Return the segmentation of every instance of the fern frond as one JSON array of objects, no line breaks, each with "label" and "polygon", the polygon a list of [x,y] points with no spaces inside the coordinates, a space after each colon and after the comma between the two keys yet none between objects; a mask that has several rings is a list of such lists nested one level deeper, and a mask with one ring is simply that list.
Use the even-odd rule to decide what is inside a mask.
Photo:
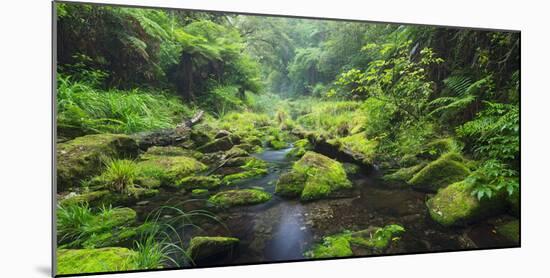
[{"label": "fern frond", "polygon": [[437,108],[428,114],[431,116],[436,114],[452,112],[457,111],[464,109],[478,98],[473,95],[467,95],[464,97],[447,97],[439,98],[431,102],[430,104],[437,104],[446,103],[452,100],[452,102],[446,105]]}]

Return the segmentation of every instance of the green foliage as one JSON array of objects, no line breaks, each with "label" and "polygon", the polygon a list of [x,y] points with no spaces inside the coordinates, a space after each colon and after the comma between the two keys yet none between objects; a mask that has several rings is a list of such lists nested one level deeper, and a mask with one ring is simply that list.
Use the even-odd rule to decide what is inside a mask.
[{"label": "green foliage", "polygon": [[425,48],[420,51],[420,58],[416,61],[409,56],[411,41],[399,42],[401,43],[387,44],[382,46],[378,45],[368,45],[367,49],[376,48],[384,58],[379,60],[372,61],[369,65],[366,71],[352,69],[342,74],[336,83],[345,92],[344,97],[355,99],[365,99],[369,97],[373,97],[394,104],[400,113],[401,112],[403,117],[418,120],[423,115],[427,105],[428,100],[433,91],[433,82],[428,81],[427,68],[433,65],[443,63],[442,58],[437,58],[434,52],[431,48]]},{"label": "green foliage", "polygon": [[128,194],[134,187],[134,181],[138,175],[138,169],[137,165],[134,161],[128,160],[108,160],[105,164],[105,170],[100,177],[101,180],[106,183],[107,187],[111,190],[119,193]]},{"label": "green foliage", "polygon": [[82,134],[97,133],[132,133],[142,131],[173,127],[185,116],[189,116],[193,113],[176,98],[161,93],[153,94],[142,90],[122,91],[115,90],[103,91],[97,90],[83,83],[72,81],[67,77],[60,76],[58,80],[57,101],[57,125],[60,133],[78,133]]}]

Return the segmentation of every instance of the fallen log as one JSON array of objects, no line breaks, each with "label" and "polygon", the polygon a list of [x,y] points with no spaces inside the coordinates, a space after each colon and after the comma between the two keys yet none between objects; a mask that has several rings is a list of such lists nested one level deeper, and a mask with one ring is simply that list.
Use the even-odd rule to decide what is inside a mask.
[{"label": "fallen log", "polygon": [[190,132],[192,127],[201,121],[204,115],[204,111],[200,110],[191,118],[183,121],[174,128],[170,128],[162,129],[154,131],[136,133],[131,136],[137,141],[138,145],[141,150],[146,150],[152,146],[169,146],[181,144],[183,142],[188,140],[190,136]]}]

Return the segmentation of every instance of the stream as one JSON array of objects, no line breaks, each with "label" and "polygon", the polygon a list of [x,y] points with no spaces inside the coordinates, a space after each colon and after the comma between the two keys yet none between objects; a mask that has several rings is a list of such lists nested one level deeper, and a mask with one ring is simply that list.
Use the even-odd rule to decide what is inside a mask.
[{"label": "stream", "polygon": [[[512,246],[515,245],[498,236],[495,232],[490,219],[475,225],[462,228],[445,228],[432,221],[424,204],[428,194],[384,183],[376,178],[379,174],[375,172],[367,174],[357,174],[349,177],[355,187],[351,195],[342,198],[321,200],[310,202],[286,199],[276,195],[268,202],[258,205],[233,208],[215,213],[225,226],[207,222],[200,225],[204,230],[199,235],[220,236],[232,236],[240,239],[239,247],[232,255],[199,263],[200,266],[227,265],[266,262],[304,260],[303,253],[325,236],[338,233],[347,230],[354,231],[376,226],[380,227],[390,224],[401,224],[406,230],[396,247],[391,247],[383,254],[396,254],[462,250]],[[278,150],[267,149],[253,156],[267,162],[270,166],[268,174],[261,177],[246,180],[231,186],[231,188],[249,188],[260,187],[273,194],[278,177],[292,166],[293,160],[285,156],[292,148]],[[184,204],[184,209],[204,209],[206,201],[185,202],[191,199],[190,194],[186,194],[161,190],[161,194],[149,200],[147,204],[133,207],[142,218],[159,206]],[[191,233],[188,237],[195,235]]]}]

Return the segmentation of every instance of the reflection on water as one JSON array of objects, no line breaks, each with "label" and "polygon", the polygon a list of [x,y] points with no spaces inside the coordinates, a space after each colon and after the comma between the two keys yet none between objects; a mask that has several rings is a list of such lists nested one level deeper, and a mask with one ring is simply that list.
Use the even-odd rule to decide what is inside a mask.
[{"label": "reflection on water", "polygon": [[298,203],[291,204],[282,202],[280,210],[280,218],[275,228],[272,240],[266,245],[265,254],[265,259],[270,261],[283,260],[291,260],[302,259],[304,245],[311,237],[311,233],[304,223],[303,218],[303,207]]}]

